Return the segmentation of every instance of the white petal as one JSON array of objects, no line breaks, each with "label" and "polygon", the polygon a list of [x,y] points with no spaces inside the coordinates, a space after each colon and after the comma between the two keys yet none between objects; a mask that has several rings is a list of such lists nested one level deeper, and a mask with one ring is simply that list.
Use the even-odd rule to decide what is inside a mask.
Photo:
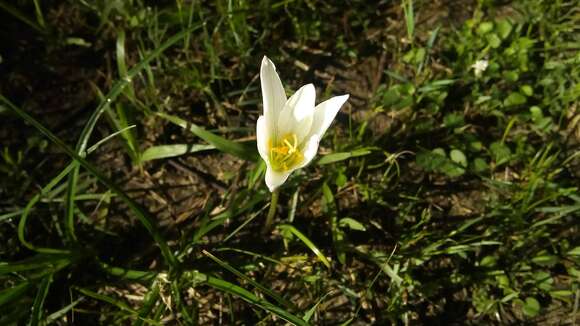
[{"label": "white petal", "polygon": [[310,135],[318,135],[321,139],[324,134],[334,119],[340,109],[344,103],[348,100],[349,96],[348,94],[340,96],[337,96],[330,99],[321,103],[315,107],[314,112],[313,121],[310,133]]},{"label": "white petal", "polygon": [[299,164],[297,168],[301,168],[307,165],[311,162],[318,152],[319,144],[320,137],[317,135],[313,135],[308,139],[302,152],[302,153],[304,157],[303,163]]},{"label": "white petal", "polygon": [[312,115],[314,107],[316,95],[315,88],[313,84],[308,84],[301,87],[287,102],[294,108],[293,112],[293,116],[297,121],[301,121],[306,117]]},{"label": "white petal", "polygon": [[271,130],[267,126],[266,118],[263,116],[259,116],[256,127],[256,135],[257,147],[260,155],[265,162],[269,162],[268,147],[268,142],[271,136],[269,132]]},{"label": "white petal", "polygon": [[289,174],[290,176],[291,171],[283,172],[277,172],[271,169],[269,162],[267,165],[266,175],[265,178],[266,184],[271,192],[272,192],[282,185],[288,178]]},{"label": "white petal", "polygon": [[315,89],[312,84],[307,84],[302,87],[288,99],[278,118],[278,135],[283,137],[285,135],[289,133],[296,133],[299,143],[302,143],[303,139],[307,136],[311,129],[314,111],[315,98],[316,96]]},{"label": "white petal", "polygon": [[[266,126],[270,128],[275,128],[278,118],[279,113],[283,108],[287,99],[282,83],[276,71],[275,65],[265,56],[264,57],[261,64],[260,75],[262,93],[264,114],[266,121]],[[274,129],[272,133],[276,133]]]}]

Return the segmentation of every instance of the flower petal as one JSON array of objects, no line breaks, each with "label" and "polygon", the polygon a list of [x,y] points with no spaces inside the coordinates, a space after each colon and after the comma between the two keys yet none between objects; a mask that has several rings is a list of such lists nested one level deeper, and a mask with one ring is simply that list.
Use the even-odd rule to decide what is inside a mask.
[{"label": "flower petal", "polygon": [[271,136],[269,132],[271,129],[268,128],[267,123],[265,116],[259,116],[256,127],[256,135],[257,147],[260,155],[265,162],[269,162],[268,147],[268,142]]},{"label": "flower petal", "polygon": [[287,100],[278,118],[278,127],[279,136],[283,136],[289,133],[295,133],[297,137],[300,144],[308,134],[311,129],[314,111],[314,107],[316,94],[314,86],[311,83],[303,86]]},{"label": "flower petal", "polygon": [[303,167],[307,165],[311,162],[318,152],[319,144],[320,137],[317,135],[312,135],[307,141],[302,152],[304,159],[302,163],[297,166],[297,169]]},{"label": "flower petal", "polygon": [[324,134],[334,119],[340,109],[344,103],[348,100],[349,96],[347,93],[346,95],[338,96],[334,97],[323,102],[316,106],[314,110],[313,121],[310,133],[310,135],[318,135],[321,139]]},{"label": "flower petal", "polygon": [[271,192],[272,192],[282,185],[288,178],[291,172],[292,171],[282,172],[277,172],[273,170],[268,162],[267,163],[267,168],[265,178],[266,184]]},{"label": "flower petal", "polygon": [[[283,108],[287,99],[282,83],[276,71],[275,65],[265,55],[261,63],[260,76],[262,93],[264,114],[266,121],[266,126],[269,128],[276,128],[279,113]],[[270,131],[275,134],[275,129]]]}]

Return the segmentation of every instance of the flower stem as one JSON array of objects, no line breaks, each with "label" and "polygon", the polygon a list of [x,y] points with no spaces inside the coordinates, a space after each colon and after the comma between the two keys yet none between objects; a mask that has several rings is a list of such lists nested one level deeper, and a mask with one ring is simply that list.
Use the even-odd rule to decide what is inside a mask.
[{"label": "flower stem", "polygon": [[271,227],[273,223],[273,219],[276,212],[277,204],[279,196],[279,191],[277,188],[271,195],[271,200],[270,205],[266,219],[266,221],[262,230],[264,234],[270,231]]}]

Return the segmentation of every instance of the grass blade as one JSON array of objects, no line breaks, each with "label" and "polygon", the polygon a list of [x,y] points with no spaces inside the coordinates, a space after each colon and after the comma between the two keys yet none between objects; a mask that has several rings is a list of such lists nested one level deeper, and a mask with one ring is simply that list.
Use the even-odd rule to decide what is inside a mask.
[{"label": "grass blade", "polygon": [[91,164],[69,147],[59,138],[41,124],[19,108],[14,105],[0,94],[0,101],[4,102],[8,107],[24,120],[28,122],[43,134],[51,141],[88,171],[96,177],[101,183],[107,187],[126,203],[129,208],[131,209],[138,219],[149,232],[159,247],[168,265],[173,268],[177,265],[177,261],[168,246],[166,242],[154,225],[151,218],[148,213],[135,202],[117,185],[103,175]]},{"label": "grass blade", "polygon": [[[124,90],[131,82],[131,80],[153,60],[158,57],[168,48],[173,45],[193,31],[199,28],[203,24],[197,24],[174,35],[146,56],[136,65],[128,71],[126,73],[125,77],[117,81],[92,114],[83,129],[75,147],[75,154],[80,157],[85,157],[85,150],[90,137],[98,120],[105,110],[109,109],[111,104]],[[76,163],[74,168],[68,179],[68,190],[65,210],[66,216],[68,234],[74,239],[76,238],[74,228],[74,202],[76,190],[76,185],[78,181],[79,167]]]},{"label": "grass blade", "polygon": [[[43,253],[68,253],[68,251],[63,249],[43,248],[34,246],[34,245],[26,240],[25,235],[25,231],[29,213],[39,200],[51,191],[74,167],[74,160],[44,187],[41,189],[40,193],[36,194],[27,204],[21,212],[21,218],[18,227],[18,237],[21,244],[28,248],[28,249]],[[91,153],[104,143],[123,131],[118,131],[102,139],[88,149],[86,153]],[[128,128],[135,127],[132,126]],[[2,220],[1,215],[0,220]]]},{"label": "grass blade", "polygon": [[226,262],[218,258],[207,251],[202,249],[202,253],[218,264],[225,269],[251,284],[253,286],[269,296],[275,300],[280,304],[288,308],[292,308],[294,304],[292,304],[283,298],[278,294],[269,289],[237,270]]},{"label": "grass blade", "polygon": [[260,298],[243,288],[224,280],[203,274],[196,271],[194,272],[186,273],[185,276],[189,276],[197,284],[202,283],[219,290],[237,297],[251,304],[261,308],[269,312],[274,314],[292,324],[302,326],[310,325],[300,318],[277,306],[265,300]]},{"label": "grass blade", "polygon": [[84,299],[80,298],[79,298],[68,305],[62,308],[47,316],[46,320],[45,321],[46,325],[48,325],[58,320],[64,316],[79,303]]},{"label": "grass blade", "polygon": [[70,254],[66,255],[62,254],[40,254],[24,260],[13,262],[0,262],[0,275],[4,275],[6,274],[34,270],[41,270],[46,273],[52,273],[61,269],[70,264],[75,257]]},{"label": "grass blade", "polygon": [[324,255],[311,240],[293,226],[291,225],[279,225],[278,228],[280,228],[282,232],[289,232],[301,240],[319,259],[326,267],[330,269],[331,265],[327,258]]},{"label": "grass blade", "polygon": [[30,19],[18,9],[15,7],[8,4],[4,1],[0,1],[0,9],[2,9],[21,21],[35,30],[41,33],[45,33],[45,30],[39,25]]},{"label": "grass blade", "polygon": [[332,191],[326,182],[322,184],[324,211],[329,217],[331,226],[332,237],[334,249],[336,250],[336,254],[338,261],[342,264],[346,264],[346,253],[343,249],[345,240],[345,235],[344,231],[340,228],[338,220],[337,211],[334,195],[333,195]]},{"label": "grass blade", "polygon": [[0,307],[8,303],[15,302],[19,298],[24,295],[29,288],[31,283],[27,282],[23,282],[13,287],[5,289],[0,291]]},{"label": "grass blade", "polygon": [[319,299],[310,309],[306,311],[303,317],[303,320],[307,322],[309,322],[312,317],[316,311],[316,310],[320,304],[321,303],[325,300],[327,296],[331,294],[333,292],[328,292]]},{"label": "grass blade", "polygon": [[44,303],[49,291],[51,285],[53,280],[53,274],[48,274],[50,275],[45,276],[39,287],[37,294],[32,306],[31,317],[28,325],[33,326],[39,325],[42,319]]},{"label": "grass blade", "polygon": [[160,296],[160,290],[158,282],[154,282],[151,290],[146,294],[142,305],[140,310],[139,308],[139,317],[140,319],[135,322],[134,326],[139,326],[143,325],[143,319],[147,318],[147,317],[151,312],[155,306]]}]

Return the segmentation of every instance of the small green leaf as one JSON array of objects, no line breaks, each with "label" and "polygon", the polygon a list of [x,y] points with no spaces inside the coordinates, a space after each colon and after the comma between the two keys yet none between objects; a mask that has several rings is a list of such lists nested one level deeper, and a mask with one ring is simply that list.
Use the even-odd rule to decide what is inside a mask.
[{"label": "small green leaf", "polygon": [[542,111],[540,107],[536,106],[532,106],[529,110],[533,121],[536,122],[541,120],[544,116]]},{"label": "small green leaf", "polygon": [[509,161],[511,156],[511,151],[509,147],[505,144],[501,142],[495,142],[490,145],[490,150],[493,158],[496,163],[496,165],[500,165],[505,163]]},{"label": "small green leaf", "polygon": [[542,290],[546,291],[547,292],[551,290],[554,282],[553,277],[552,279],[551,274],[545,271],[538,271],[533,274],[533,277],[536,282],[536,286]]},{"label": "small green leaf", "polygon": [[450,157],[452,161],[464,167],[467,167],[467,159],[464,153],[461,151],[457,149],[453,149],[450,153]]},{"label": "small green leaf", "polygon": [[483,147],[483,143],[480,141],[474,141],[469,144],[469,149],[472,151],[478,152],[481,151]]},{"label": "small green leaf", "polygon": [[354,219],[349,217],[346,217],[339,220],[339,226],[342,227],[347,227],[353,230],[362,231],[366,231],[366,229],[364,225],[358,221]]},{"label": "small green leaf", "polygon": [[432,151],[423,151],[419,152],[416,156],[416,163],[425,170],[430,172],[435,171],[439,171],[445,163],[446,159],[444,152],[443,151],[443,156],[440,152],[436,152],[437,149]]},{"label": "small green leaf", "polygon": [[514,92],[509,95],[504,101],[504,105],[508,107],[513,106],[521,105],[526,103],[527,100],[526,97],[518,92]]},{"label": "small green leaf", "polygon": [[401,97],[400,93],[396,87],[392,87],[386,91],[382,94],[382,102],[381,104],[386,107],[393,105],[397,103]]},{"label": "small green leaf", "polygon": [[348,180],[346,175],[344,173],[340,172],[339,172],[335,179],[335,185],[336,183],[337,187],[341,187],[345,186]]},{"label": "small green leaf", "polygon": [[498,48],[501,44],[501,40],[495,33],[493,34],[489,34],[487,37],[488,44],[493,48]]},{"label": "small green leaf", "polygon": [[571,250],[566,253],[566,255],[571,256],[573,256],[580,257],[580,246],[578,246]]},{"label": "small green leaf", "polygon": [[421,48],[417,48],[415,55],[415,63],[418,64],[424,61],[426,53],[426,51],[424,48],[420,47]]},{"label": "small green leaf", "polygon": [[456,112],[446,114],[443,120],[445,127],[450,128],[454,128],[459,127],[464,125],[464,115]]},{"label": "small green leaf", "polygon": [[568,290],[553,290],[555,291],[550,291],[549,294],[554,298],[570,303],[571,299],[572,299],[574,294],[572,291]]},{"label": "small green leaf", "polygon": [[520,88],[520,90],[524,95],[528,97],[532,96],[534,92],[532,87],[529,85],[522,85]]},{"label": "small green leaf", "polygon": [[489,166],[487,162],[484,159],[480,158],[476,158],[473,162],[473,170],[476,172],[481,173],[489,170]]},{"label": "small green leaf", "polygon": [[477,33],[480,35],[486,34],[493,30],[493,26],[494,26],[492,22],[483,22],[478,26],[477,31]]},{"label": "small green leaf", "polygon": [[518,81],[519,77],[519,73],[516,71],[507,71],[503,73],[503,75],[507,82],[514,82]]},{"label": "small green leaf", "polygon": [[527,299],[526,297],[523,307],[523,313],[530,317],[534,317],[538,315],[540,311],[540,305],[538,301],[534,298],[532,297],[528,297]]},{"label": "small green leaf", "polygon": [[491,267],[495,266],[497,262],[497,258],[493,256],[486,256],[481,260],[480,265],[482,267]]},{"label": "small green leaf", "polygon": [[542,266],[552,266],[558,262],[558,258],[556,256],[547,254],[542,254],[544,255],[539,255],[533,258],[532,257],[532,262]]},{"label": "small green leaf", "polygon": [[512,26],[510,22],[505,19],[501,19],[503,20],[498,21],[496,27],[496,29],[501,39],[506,39],[509,35],[512,30]]}]

